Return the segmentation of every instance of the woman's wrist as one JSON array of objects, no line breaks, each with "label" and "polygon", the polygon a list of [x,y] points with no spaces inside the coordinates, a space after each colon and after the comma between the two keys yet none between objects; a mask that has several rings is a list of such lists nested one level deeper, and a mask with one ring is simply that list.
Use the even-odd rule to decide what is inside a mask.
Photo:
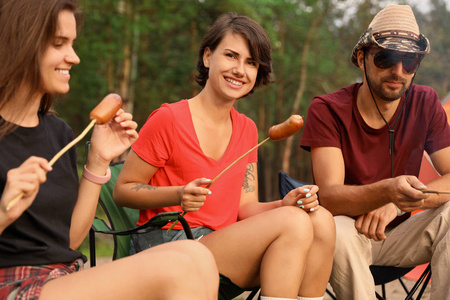
[{"label": "woman's wrist", "polygon": [[98,184],[102,184],[106,183],[110,180],[111,176],[111,172],[109,166],[106,170],[104,174],[106,175],[97,175],[88,170],[88,169],[85,164],[83,171],[83,177],[89,181]]},{"label": "woman's wrist", "polygon": [[7,213],[7,212],[2,209],[4,208],[0,208],[0,234],[14,221]]}]

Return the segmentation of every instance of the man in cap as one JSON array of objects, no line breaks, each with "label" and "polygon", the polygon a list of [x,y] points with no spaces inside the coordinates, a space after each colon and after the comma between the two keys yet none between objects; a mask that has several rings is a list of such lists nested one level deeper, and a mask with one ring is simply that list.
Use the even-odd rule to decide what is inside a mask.
[{"label": "man in cap", "polygon": [[[301,142],[303,148],[311,151],[314,179],[320,189],[319,196],[320,203],[335,215],[337,238],[333,269],[330,281],[338,299],[375,299],[375,288],[369,265],[411,267],[430,262],[433,275],[431,292],[433,299],[448,299],[450,292],[450,279],[448,272],[450,265],[450,195],[426,193],[424,189],[441,191],[450,190],[450,128],[436,92],[430,87],[411,84],[422,60],[430,49],[428,39],[420,33],[412,9],[406,5],[389,5],[377,14],[353,50],[351,61],[364,72],[363,83],[356,83],[330,94],[314,98],[309,108]],[[424,149],[429,154],[434,166],[441,176],[425,185],[417,179]],[[425,210],[412,216],[411,212],[419,209]]]}]

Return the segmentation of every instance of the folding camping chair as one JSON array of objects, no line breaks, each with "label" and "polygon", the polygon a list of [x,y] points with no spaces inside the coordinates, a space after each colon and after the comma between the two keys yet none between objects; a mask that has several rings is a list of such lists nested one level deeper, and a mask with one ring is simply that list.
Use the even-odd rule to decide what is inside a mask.
[{"label": "folding camping chair", "polygon": [[[376,292],[377,299],[382,300],[386,300],[385,284],[397,279],[401,284],[407,295],[405,300],[412,300],[415,293],[423,282],[422,287],[416,299],[419,300],[422,296],[431,277],[431,268],[429,264],[411,290],[408,289],[401,278],[414,268],[404,268],[388,266],[378,266],[372,265],[370,268],[372,275],[374,279],[375,285],[381,285],[382,291],[382,295]],[[279,190],[281,198],[282,198],[290,191],[295,188],[305,185],[307,183],[293,179],[283,171],[279,171]],[[333,299],[337,299],[332,292],[327,289],[327,294]]]},{"label": "folding camping chair", "polygon": [[89,233],[90,249],[90,263],[91,267],[96,266],[96,257],[95,234],[105,234],[112,235],[114,243],[113,260],[128,256],[130,248],[131,235],[143,233],[165,226],[167,223],[179,220],[183,227],[188,238],[193,239],[192,233],[186,220],[181,216],[181,212],[165,213],[161,213],[153,217],[147,223],[140,226],[136,226],[139,216],[139,210],[118,206],[113,199],[112,194],[117,179],[124,162],[119,162],[110,165],[111,175],[110,181],[102,186],[99,199],[99,204],[105,213],[108,222],[97,217],[95,218]]},{"label": "folding camping chair", "polygon": [[[161,213],[153,217],[145,224],[136,227],[139,216],[139,210],[118,206],[113,199],[112,195],[115,184],[123,165],[123,162],[114,163],[109,166],[111,173],[111,177],[110,181],[102,186],[99,198],[99,204],[105,213],[107,221],[96,217],[92,225],[89,233],[90,255],[90,267],[96,266],[96,245],[95,240],[96,234],[107,234],[113,236],[114,246],[112,261],[130,255],[131,235],[145,233],[155,229],[159,229],[169,223],[177,220],[181,223],[188,239],[194,239],[189,225],[180,212]],[[232,300],[222,288],[219,291],[219,300]],[[258,292],[260,288],[254,288],[246,299],[251,300]]]}]

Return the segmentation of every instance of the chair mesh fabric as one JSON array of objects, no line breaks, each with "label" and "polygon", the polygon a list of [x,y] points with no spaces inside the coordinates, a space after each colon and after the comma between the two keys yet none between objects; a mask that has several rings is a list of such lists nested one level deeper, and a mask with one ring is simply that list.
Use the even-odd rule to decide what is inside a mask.
[{"label": "chair mesh fabric", "polygon": [[287,174],[283,171],[279,171],[279,189],[280,197],[284,199],[284,196],[292,190],[298,187],[308,184],[308,183],[296,180],[292,178]]},{"label": "chair mesh fabric", "polygon": [[[102,208],[108,220],[109,225],[104,220],[96,218],[93,223],[92,228],[94,232],[94,241],[95,239],[95,233],[113,234],[114,242],[114,249],[113,260],[128,256],[130,255],[130,246],[131,234],[137,234],[165,226],[168,223],[177,220],[182,224],[187,237],[193,239],[192,233],[186,220],[181,216],[181,212],[171,212],[161,213],[151,218],[145,225],[136,226],[139,216],[139,210],[121,207],[116,204],[112,196],[115,184],[123,165],[123,161],[110,165],[111,175],[110,181],[102,186],[99,198],[99,204]],[[245,291],[234,285],[230,280],[228,284],[223,283],[221,277],[222,289],[220,293],[219,299],[231,299],[227,295],[238,295]],[[254,288],[252,292],[251,296],[256,294],[259,288]],[[95,248],[95,241],[89,246]]]}]

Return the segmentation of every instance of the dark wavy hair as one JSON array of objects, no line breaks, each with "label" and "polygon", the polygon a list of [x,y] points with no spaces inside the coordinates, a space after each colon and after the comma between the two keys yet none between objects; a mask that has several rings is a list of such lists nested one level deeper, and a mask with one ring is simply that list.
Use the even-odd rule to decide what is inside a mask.
[{"label": "dark wavy hair", "polygon": [[[42,86],[42,79],[40,73],[41,56],[47,47],[52,41],[57,31],[59,13],[64,10],[73,12],[79,26],[81,15],[77,5],[77,0],[0,0],[0,78],[0,108],[4,107],[18,93],[20,88],[26,87],[28,91],[27,100]],[[45,94],[41,100],[40,109],[41,113],[48,113],[53,101],[53,95]],[[7,122],[1,122],[0,127],[0,138],[12,131],[14,126]]]},{"label": "dark wavy hair", "polygon": [[236,13],[232,12],[220,16],[211,27],[202,40],[198,55],[197,68],[199,74],[195,77],[197,82],[201,87],[204,87],[209,77],[209,68],[205,67],[203,61],[203,57],[206,47],[214,51],[227,33],[239,34],[247,40],[252,58],[256,60],[259,64],[258,72],[255,84],[253,88],[248,94],[254,93],[255,88],[261,85],[266,85],[273,82],[272,73],[272,68],[271,47],[269,38],[263,28],[254,20],[246,16],[238,16]]}]

